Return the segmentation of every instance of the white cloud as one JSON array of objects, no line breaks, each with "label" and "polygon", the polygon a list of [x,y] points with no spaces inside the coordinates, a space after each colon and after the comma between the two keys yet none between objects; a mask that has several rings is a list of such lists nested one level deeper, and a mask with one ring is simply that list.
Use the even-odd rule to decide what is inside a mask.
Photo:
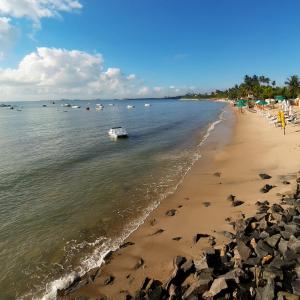
[{"label": "white cloud", "polygon": [[40,19],[45,18],[57,17],[63,12],[69,12],[81,9],[83,5],[77,0],[0,0],[0,15],[5,16],[16,18],[26,18],[32,20],[36,26],[40,27]]},{"label": "white cloud", "polygon": [[4,17],[0,17],[0,60],[4,58],[5,54],[10,48],[12,46],[15,39],[18,34],[18,30],[11,23],[11,22],[10,18]]},{"label": "white cloud", "polygon": [[136,79],[136,75],[135,74],[131,74],[127,76],[128,81],[129,80],[132,80]]},{"label": "white cloud", "polygon": [[34,100],[52,98],[63,98],[67,97],[74,98],[90,98],[101,97],[113,98],[132,97],[138,95],[145,95],[152,92],[148,87],[141,87],[139,81],[133,76],[127,76],[118,68],[109,68],[105,69],[103,59],[100,54],[91,54],[81,51],[42,47],[25,56],[19,63],[17,68],[10,68],[0,69],[0,97],[13,100],[22,99],[27,100],[31,99]]},{"label": "white cloud", "polygon": [[145,86],[141,87],[138,91],[138,95],[145,97],[143,96],[149,96],[150,89],[148,88],[150,87]]}]

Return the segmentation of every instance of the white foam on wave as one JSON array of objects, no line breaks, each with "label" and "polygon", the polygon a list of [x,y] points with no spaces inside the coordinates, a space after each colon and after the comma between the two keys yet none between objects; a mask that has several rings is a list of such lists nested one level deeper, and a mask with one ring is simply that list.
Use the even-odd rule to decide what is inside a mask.
[{"label": "white foam on wave", "polygon": [[[41,298],[33,297],[32,299],[52,300],[56,299],[57,290],[65,288],[71,284],[77,276],[81,276],[90,270],[96,267],[100,267],[104,262],[104,257],[111,251],[117,250],[122,243],[135,231],[143,224],[150,213],[157,208],[160,202],[175,192],[182,183],[184,179],[193,166],[202,156],[199,150],[194,155],[190,164],[182,174],[181,178],[175,186],[160,196],[158,200],[153,202],[149,207],[147,207],[143,215],[131,223],[124,229],[122,234],[117,238],[113,240],[111,239],[107,239],[104,244],[94,250],[93,254],[84,259],[79,267],[80,271],[71,273],[55,280],[46,285],[44,294]],[[206,132],[198,145],[199,149],[209,137],[211,132],[215,129],[216,126],[224,120],[225,109],[223,109],[219,116],[218,120],[210,123]],[[101,238],[92,243],[95,245],[99,244]]]}]

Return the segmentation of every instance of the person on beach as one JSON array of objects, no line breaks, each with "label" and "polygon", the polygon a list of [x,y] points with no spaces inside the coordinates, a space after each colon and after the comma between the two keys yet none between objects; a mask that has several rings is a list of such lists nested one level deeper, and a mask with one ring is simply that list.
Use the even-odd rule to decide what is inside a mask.
[{"label": "person on beach", "polygon": [[282,101],[282,108],[284,113],[288,113],[290,106],[291,106],[289,100],[286,99]]}]

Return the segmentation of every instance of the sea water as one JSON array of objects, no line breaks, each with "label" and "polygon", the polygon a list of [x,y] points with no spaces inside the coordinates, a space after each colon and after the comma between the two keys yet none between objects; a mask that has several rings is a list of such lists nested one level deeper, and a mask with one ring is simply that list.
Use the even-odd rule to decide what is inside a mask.
[{"label": "sea water", "polygon": [[[178,184],[194,162],[199,157],[201,141],[207,137],[208,129],[219,120],[224,104],[206,101],[183,101],[162,99],[146,101],[152,105],[146,108],[144,100],[84,101],[44,101],[11,103],[15,109],[0,107],[0,299],[54,299],[57,289],[65,286],[77,274],[81,274],[102,263],[102,258],[109,250],[117,248],[124,238],[137,228],[151,210],[170,193],[174,192]],[[130,133],[127,139],[111,140],[106,132],[113,126],[122,126]],[[98,112],[95,108],[97,103],[104,104],[104,109]],[[82,108],[70,108],[61,106],[68,103]],[[134,109],[128,109],[126,105],[135,105]]]}]

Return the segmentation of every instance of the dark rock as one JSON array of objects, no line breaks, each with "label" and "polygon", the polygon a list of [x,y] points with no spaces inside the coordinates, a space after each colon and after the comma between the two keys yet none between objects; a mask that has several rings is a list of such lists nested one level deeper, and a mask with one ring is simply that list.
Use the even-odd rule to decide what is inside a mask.
[{"label": "dark rock", "polygon": [[209,244],[212,246],[216,245],[216,241],[215,237],[211,236],[209,238]]},{"label": "dark rock", "polygon": [[258,257],[261,259],[266,256],[269,255],[273,255],[273,250],[267,243],[262,240],[259,240],[257,243],[256,248],[255,246],[255,251]]},{"label": "dark rock", "polygon": [[293,281],[292,284],[293,293],[298,296],[300,296],[300,279],[297,279]]},{"label": "dark rock", "polygon": [[285,185],[289,185],[290,183],[290,182],[285,180],[286,181],[281,182]]},{"label": "dark rock", "polygon": [[228,286],[224,277],[219,277],[214,280],[209,290],[210,291],[205,292],[202,296],[203,299],[211,299],[211,298],[216,296],[217,295],[222,291],[228,288]]},{"label": "dark rock", "polygon": [[292,221],[297,224],[300,225],[300,216],[293,216],[293,217]]},{"label": "dark rock", "polygon": [[178,241],[182,239],[182,237],[176,237],[172,238],[172,240]]},{"label": "dark rock", "polygon": [[281,237],[281,235],[280,234],[276,234],[274,235],[273,235],[265,239],[265,242],[270,246],[273,248],[275,248],[277,245]]},{"label": "dark rock", "polygon": [[249,257],[251,254],[251,249],[245,245],[245,243],[241,241],[238,241],[237,244],[237,249],[242,260],[242,261],[246,261]]},{"label": "dark rock", "polygon": [[273,177],[269,175],[264,173],[260,173],[262,174],[259,174],[260,178],[264,180],[269,179],[270,179]]},{"label": "dark rock", "polygon": [[235,206],[239,206],[243,204],[244,204],[244,202],[240,200],[235,200],[232,202],[232,206],[237,207]]},{"label": "dark rock", "polygon": [[153,235],[155,235],[163,233],[165,231],[163,229],[159,229],[152,234]]},{"label": "dark rock", "polygon": [[209,202],[204,202],[202,204],[206,207],[208,207],[212,204]]},{"label": "dark rock", "polygon": [[142,283],[140,290],[145,290],[150,282],[151,282],[151,279],[147,277],[145,277]]},{"label": "dark rock", "polygon": [[210,236],[211,235],[198,233],[193,237],[193,242],[196,243],[201,239],[199,238],[206,238]]},{"label": "dark rock", "polygon": [[113,253],[113,251],[109,251],[104,257],[103,260],[107,263],[111,260]]},{"label": "dark rock", "polygon": [[120,249],[125,248],[127,247],[136,244],[133,242],[127,241],[129,242],[126,242],[122,244],[121,244],[119,248],[122,248]]},{"label": "dark rock", "polygon": [[171,209],[166,212],[166,216],[174,216],[176,214],[177,210],[175,209]]},{"label": "dark rock", "polygon": [[288,243],[288,248],[292,250],[296,253],[300,253],[300,240],[299,240],[295,237],[292,235],[289,240]]},{"label": "dark rock", "polygon": [[144,261],[141,257],[136,264],[135,263],[134,269],[137,269],[143,266],[144,265]]},{"label": "dark rock", "polygon": [[256,293],[256,300],[273,300],[275,296],[275,291],[274,293],[275,288],[274,284],[274,280],[270,279],[269,279],[264,287],[261,287],[257,288]]},{"label": "dark rock", "polygon": [[244,262],[244,265],[251,266],[255,266],[259,264],[260,262],[260,258],[258,257],[251,257],[249,258],[248,259],[248,260]]},{"label": "dark rock", "polygon": [[185,292],[182,297],[182,299],[190,299],[191,296],[201,295],[202,294],[206,291],[208,290],[211,280],[209,279],[200,279],[192,284]]},{"label": "dark rock", "polygon": [[277,204],[273,204],[271,208],[271,211],[274,212],[278,213],[282,213],[284,210],[281,205]]},{"label": "dark rock", "polygon": [[260,191],[263,193],[267,193],[274,187],[272,185],[266,184]]},{"label": "dark rock", "polygon": [[219,172],[215,172],[213,175],[217,177],[221,177],[221,173]]},{"label": "dark rock", "polygon": [[265,231],[262,231],[259,236],[260,239],[264,239],[268,237],[269,237],[269,233]]},{"label": "dark rock", "polygon": [[181,265],[186,262],[186,258],[182,256],[176,256],[176,258],[174,260],[174,266],[177,266],[175,267],[180,268]]},{"label": "dark rock", "polygon": [[235,196],[231,194],[227,197],[227,200],[233,202],[234,201],[236,196]]},{"label": "dark rock", "polygon": [[193,260],[187,260],[186,262],[182,264],[180,268],[181,268],[181,270],[185,273],[189,273],[193,271],[195,267],[194,266]]},{"label": "dark rock", "polygon": [[298,300],[300,299],[299,296],[286,292],[282,291],[279,291],[277,294],[277,300]]},{"label": "dark rock", "polygon": [[235,237],[236,236],[232,233],[228,231],[223,231],[223,233],[222,231],[223,235],[229,239],[234,239]]},{"label": "dark rock", "polygon": [[278,248],[279,252],[283,255],[285,255],[285,254],[287,250],[288,245],[288,241],[286,241],[282,239],[281,239],[279,243],[278,244]]},{"label": "dark rock", "polygon": [[111,275],[107,277],[104,281],[104,285],[114,284],[113,283],[115,278],[113,278],[115,277]]}]

